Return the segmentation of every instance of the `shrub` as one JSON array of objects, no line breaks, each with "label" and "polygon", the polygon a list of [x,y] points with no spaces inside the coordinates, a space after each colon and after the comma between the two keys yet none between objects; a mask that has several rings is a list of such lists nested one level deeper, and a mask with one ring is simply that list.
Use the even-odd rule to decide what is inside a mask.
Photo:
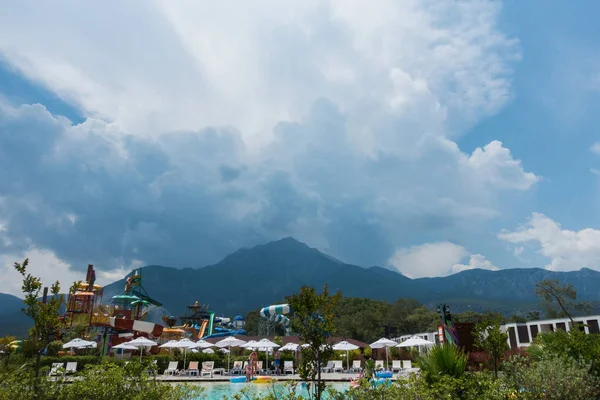
[{"label": "shrub", "polygon": [[446,344],[442,346],[435,346],[427,353],[419,358],[419,363],[421,370],[428,382],[433,382],[439,379],[443,374],[455,378],[459,378],[463,376],[465,372],[467,364],[467,355],[460,349],[452,345]]},{"label": "shrub", "polygon": [[575,360],[567,356],[553,354],[539,360],[531,361],[519,356],[514,357],[505,364],[505,381],[507,386],[512,388],[515,393],[519,393],[519,399],[528,399],[541,398],[549,400],[557,400],[561,399],[580,400],[598,398],[600,385],[597,377],[589,373],[590,363],[582,360]]},{"label": "shrub", "polygon": [[58,352],[62,350],[62,348],[63,342],[59,340],[55,340],[47,345],[46,350],[46,356],[53,357],[54,357],[58,356]]}]

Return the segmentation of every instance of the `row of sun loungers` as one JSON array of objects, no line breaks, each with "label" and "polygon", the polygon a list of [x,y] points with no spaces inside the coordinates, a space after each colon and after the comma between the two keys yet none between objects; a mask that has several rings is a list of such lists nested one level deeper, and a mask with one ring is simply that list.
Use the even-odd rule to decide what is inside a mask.
[{"label": "row of sun loungers", "polygon": [[[216,374],[225,374],[225,368],[214,368],[214,361],[206,361],[202,363],[202,368],[199,369],[199,361],[190,361],[187,370],[178,370],[178,361],[171,361],[163,374],[166,376],[171,376],[183,374],[191,376],[212,377]],[[362,371],[361,360],[354,360],[351,368],[344,370],[342,360],[328,361],[328,365],[322,368],[322,373],[351,372],[349,373]],[[65,368],[65,363],[53,363],[49,375],[56,376],[75,373],[77,370],[77,362],[67,362]],[[412,365],[410,360],[392,360],[392,372],[402,372],[400,371],[411,369]],[[244,373],[248,361],[234,361],[230,374],[235,375],[240,375]],[[293,361],[284,361],[282,372],[284,374],[295,374]],[[263,361],[257,361],[258,373],[263,374],[269,372],[263,368]],[[375,365],[376,369],[384,369],[384,360],[376,360]]]}]

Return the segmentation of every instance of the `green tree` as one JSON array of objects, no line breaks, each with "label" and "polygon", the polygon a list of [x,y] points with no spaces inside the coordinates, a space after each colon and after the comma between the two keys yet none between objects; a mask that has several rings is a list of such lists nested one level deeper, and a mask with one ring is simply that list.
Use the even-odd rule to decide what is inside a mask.
[{"label": "green tree", "polygon": [[14,267],[23,277],[22,291],[25,297],[22,312],[33,320],[34,325],[30,330],[30,343],[33,347],[36,356],[35,371],[35,377],[38,378],[39,374],[41,353],[48,344],[54,340],[60,329],[60,322],[58,313],[60,307],[63,303],[63,298],[60,294],[60,286],[57,280],[50,288],[50,296],[46,298],[47,293],[43,292],[44,298],[40,301],[43,286],[40,278],[34,276],[27,272],[27,268],[30,260],[26,259],[21,263],[15,262]]},{"label": "green tree", "polygon": [[313,399],[320,400],[325,389],[325,383],[321,378],[321,369],[334,353],[328,340],[329,335],[334,334],[334,311],[341,297],[341,293],[331,296],[326,285],[321,294],[317,294],[315,289],[304,285],[297,294],[286,298],[293,312],[291,319],[291,327],[293,331],[298,333],[301,340],[310,346],[301,350],[301,359],[298,371],[301,378],[308,383]]},{"label": "green tree", "polygon": [[508,340],[508,334],[501,331],[499,319],[482,321],[474,326],[473,333],[475,346],[486,352],[491,356],[494,370],[494,376],[497,377],[499,362],[505,351],[509,349]]},{"label": "green tree", "polygon": [[[571,313],[581,307],[581,304],[576,301],[577,297],[577,293],[571,284],[561,284],[559,280],[543,280],[536,284],[536,295],[541,298],[546,302],[547,313],[549,317],[568,317],[574,326],[574,321]],[[558,306],[559,310],[558,312],[552,307],[555,303]]]}]

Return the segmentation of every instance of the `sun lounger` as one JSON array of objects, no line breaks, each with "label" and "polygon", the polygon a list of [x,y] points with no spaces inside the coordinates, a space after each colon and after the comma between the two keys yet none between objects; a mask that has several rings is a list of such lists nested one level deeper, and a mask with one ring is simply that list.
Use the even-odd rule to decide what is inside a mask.
[{"label": "sun lounger", "polygon": [[267,370],[263,369],[263,361],[261,360],[262,361],[257,361],[257,372],[260,374],[267,374],[268,372]]},{"label": "sun lounger", "polygon": [[349,370],[349,372],[357,372],[357,373],[362,371],[361,362],[361,360],[353,360],[352,365],[352,366]]},{"label": "sun lounger", "polygon": [[202,364],[202,369],[200,375],[201,377],[206,376],[212,377],[213,375],[214,365],[214,361],[204,361]]},{"label": "sun lounger", "polygon": [[375,369],[378,370],[383,370],[385,368],[384,365],[384,361],[382,360],[375,360]]},{"label": "sun lounger", "polygon": [[413,368],[412,367],[412,365],[411,360],[402,360],[402,365],[404,370]]},{"label": "sun lounger", "polygon": [[163,373],[163,375],[170,375],[172,376],[178,373],[178,361],[171,361],[168,366]]},{"label": "sun lounger", "polygon": [[76,373],[77,371],[77,362],[67,362],[65,370],[66,375],[67,374]]},{"label": "sun lounger", "polygon": [[243,361],[234,361],[233,366],[230,371],[230,374],[235,375],[239,375],[242,373]]},{"label": "sun lounger", "polygon": [[335,365],[333,361],[328,361],[327,365],[324,367],[322,367],[322,372],[325,373],[329,373],[333,372]]},{"label": "sun lounger", "polygon": [[400,372],[400,371],[402,368],[402,361],[400,360],[393,360],[392,363],[392,372]]},{"label": "sun lounger", "polygon": [[333,372],[339,372],[343,373],[344,372],[343,365],[343,361],[341,360],[336,360],[332,362],[334,363],[333,369]]},{"label": "sun lounger", "polygon": [[197,361],[190,361],[186,373],[191,376],[198,376],[199,374],[199,368],[198,370],[199,362]]},{"label": "sun lounger", "polygon": [[49,376],[58,376],[63,374],[64,370],[64,363],[53,363],[49,372]]},{"label": "sun lounger", "polygon": [[283,371],[284,375],[288,373],[289,372],[290,374],[294,374],[294,372],[293,361],[284,361],[284,366]]}]

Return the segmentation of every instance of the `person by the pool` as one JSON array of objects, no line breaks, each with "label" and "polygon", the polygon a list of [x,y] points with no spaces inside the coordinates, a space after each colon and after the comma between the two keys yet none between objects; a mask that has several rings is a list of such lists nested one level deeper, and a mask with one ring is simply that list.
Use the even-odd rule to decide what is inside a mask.
[{"label": "person by the pool", "polygon": [[258,371],[258,359],[257,352],[254,350],[253,350],[250,356],[251,358],[253,371],[253,375],[257,373]]},{"label": "person by the pool", "polygon": [[275,355],[274,364],[275,373],[276,375],[280,375],[280,353],[278,350]]},{"label": "person by the pool", "polygon": [[253,372],[253,363],[251,358],[250,356],[245,367],[246,381],[246,382],[250,382],[252,380]]}]

